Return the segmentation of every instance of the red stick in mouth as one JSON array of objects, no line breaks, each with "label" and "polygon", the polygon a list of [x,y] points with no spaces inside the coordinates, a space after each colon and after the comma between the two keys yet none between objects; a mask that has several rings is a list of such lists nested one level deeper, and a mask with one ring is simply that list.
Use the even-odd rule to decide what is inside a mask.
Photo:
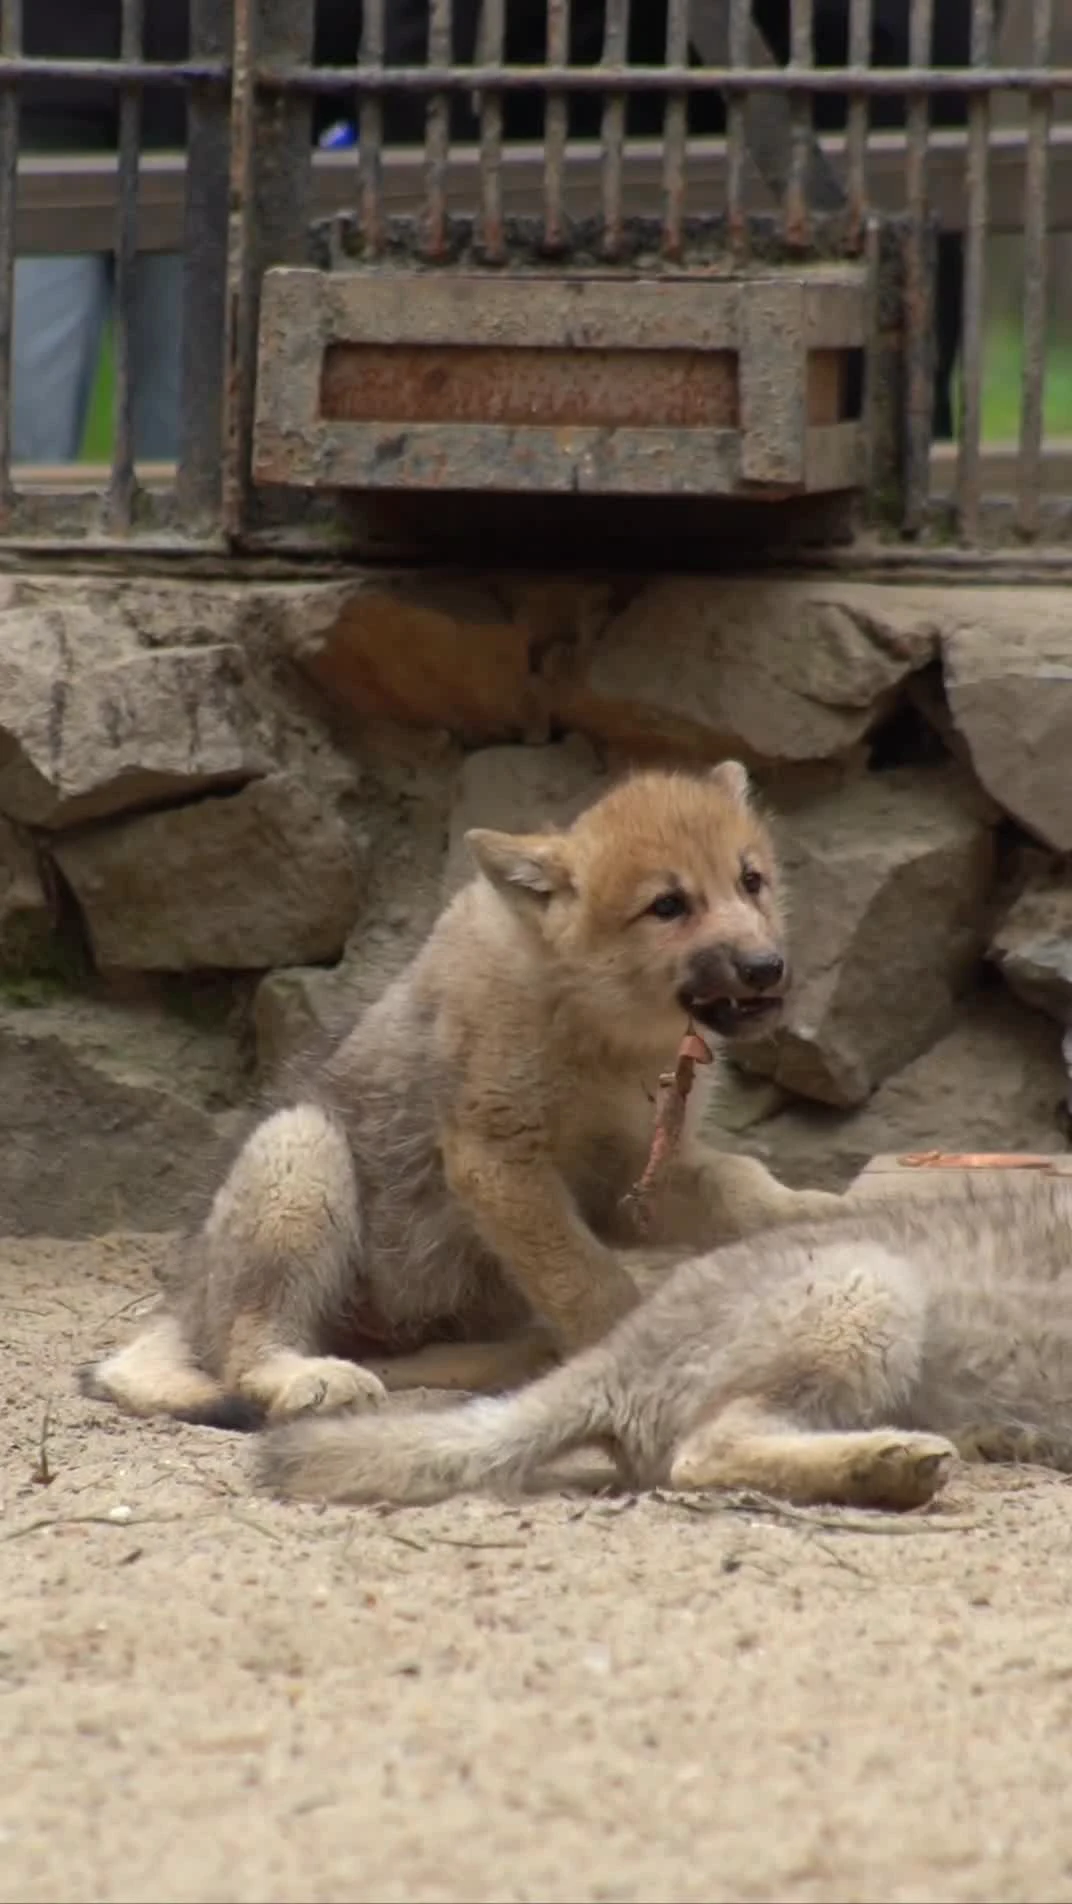
[{"label": "red stick in mouth", "polygon": [[676,1151],[683,1131],[687,1101],[693,1084],[696,1066],[713,1062],[713,1053],[690,1022],[678,1049],[673,1070],[661,1074],[658,1081],[655,1124],[649,1154],[643,1173],[622,1201],[631,1207],[638,1230],[643,1234],[649,1226],[651,1198]]}]

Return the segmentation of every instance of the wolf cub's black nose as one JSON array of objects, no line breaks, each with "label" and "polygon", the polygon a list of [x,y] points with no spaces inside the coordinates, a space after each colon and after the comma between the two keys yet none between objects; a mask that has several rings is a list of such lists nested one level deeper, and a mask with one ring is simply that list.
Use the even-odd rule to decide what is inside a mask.
[{"label": "wolf cub's black nose", "polygon": [[735,955],[733,963],[737,974],[741,981],[754,991],[763,992],[777,984],[783,977],[785,966],[782,957],[774,953]]}]

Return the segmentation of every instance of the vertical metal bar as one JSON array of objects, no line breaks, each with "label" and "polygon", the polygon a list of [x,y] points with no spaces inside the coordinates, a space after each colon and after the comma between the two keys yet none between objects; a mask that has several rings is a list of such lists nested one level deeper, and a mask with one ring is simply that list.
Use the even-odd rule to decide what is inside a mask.
[{"label": "vertical metal bar", "polygon": [[[794,246],[806,246],[810,234],[810,219],[808,199],[808,179],[811,159],[812,115],[811,96],[805,91],[791,95],[791,135],[790,166],[785,199],[784,230],[787,243]],[[814,20],[813,0],[791,0],[791,32],[790,63],[792,67],[807,69],[814,64],[813,26]]]},{"label": "vertical metal bar", "polygon": [[[182,344],[182,425],[176,494],[179,513],[190,528],[218,527],[221,498],[222,397],[226,292],[230,101],[222,87],[193,88],[188,100]],[[233,37],[233,0],[190,0],[190,54],[193,59],[230,60]]]},{"label": "vertical metal bar", "polygon": [[[620,257],[623,231],[622,186],[626,115],[626,102],[624,94],[607,93],[604,98],[602,117],[602,162],[603,252],[610,261]],[[605,0],[604,37],[602,64],[606,71],[623,68],[628,57],[629,0]]]},{"label": "vertical metal bar", "polygon": [[[11,466],[13,397],[12,384],[15,233],[19,123],[19,98],[16,84],[0,89],[0,516],[7,512],[12,501]],[[22,0],[3,0],[0,9],[0,49],[5,57],[16,57],[21,52],[22,30]]]},{"label": "vertical metal bar", "polygon": [[[565,243],[563,200],[566,143],[568,132],[568,115],[567,100],[561,92],[547,95],[545,108],[544,157],[544,248],[550,252],[560,251]],[[568,63],[570,32],[570,0],[547,0],[546,60],[549,65],[564,65]]]},{"label": "vertical metal bar", "polygon": [[[480,99],[480,163],[482,222],[482,248],[487,262],[502,262],[505,256],[502,187],[502,137],[503,115],[501,94],[488,90]],[[505,36],[504,0],[482,0],[478,56],[478,64],[501,66],[504,58]]]},{"label": "vertical metal bar", "polygon": [[[1024,537],[1036,537],[1040,529],[1040,504],[1046,358],[1046,329],[1048,292],[1049,194],[1048,144],[1053,112],[1052,95],[1032,95],[1028,108],[1028,139],[1025,183],[1024,252],[1023,356],[1018,485],[1017,527]],[[1034,0],[1032,64],[1039,69],[1048,66],[1051,58],[1052,0]]]},{"label": "vertical metal bar", "polygon": [[[747,219],[744,210],[745,173],[747,152],[747,100],[736,94],[729,102],[727,112],[727,212],[729,236],[732,249],[739,255],[743,255],[748,245]],[[729,67],[746,67],[749,61],[751,21],[750,0],[730,0],[728,50]]]},{"label": "vertical metal bar", "polygon": [[[448,94],[436,93],[431,96],[427,109],[425,148],[426,196],[425,247],[429,259],[443,259],[447,249],[447,208],[446,179],[450,140],[450,100]],[[452,21],[452,0],[429,0],[428,58],[430,67],[445,67],[451,63],[453,42]]]},{"label": "vertical metal bar", "polygon": [[267,266],[305,262],[311,201],[312,111],[308,95],[259,96],[254,76],[258,58],[281,65],[310,63],[313,50],[314,8],[291,0],[235,0],[235,30],[232,75],[231,159],[229,202],[225,408],[224,521],[228,534],[237,541],[251,524],[253,512],[250,460],[255,402],[257,342],[261,279]]},{"label": "vertical metal bar", "polygon": [[[664,115],[664,212],[662,246],[664,254],[670,260],[680,260],[683,248],[683,224],[685,201],[688,116],[688,102],[685,96],[676,93],[667,99]],[[688,63],[689,43],[689,0],[668,0],[666,50],[667,64],[672,67],[683,67]]]},{"label": "vertical metal bar", "polygon": [[[961,535],[971,543],[978,539],[980,520],[982,405],[986,288],[986,255],[989,223],[988,186],[990,95],[984,92],[970,99],[967,154],[967,219],[961,353],[961,409],[957,485],[958,516]],[[971,62],[974,69],[991,65],[994,0],[973,0]]]},{"label": "vertical metal bar", "polygon": [[248,482],[249,432],[252,426],[253,387],[248,375],[248,354],[255,331],[253,275],[254,265],[253,149],[255,128],[255,96],[254,77],[256,0],[234,0],[234,20],[228,209],[227,288],[225,346],[223,508],[225,532],[234,540],[240,533],[245,519]]},{"label": "vertical metal bar", "polygon": [[[850,243],[855,249],[863,244],[867,214],[867,148],[869,125],[869,105],[866,97],[852,96],[850,91],[847,128],[848,197]],[[850,16],[848,58],[850,67],[860,69],[870,66],[872,27],[872,0],[850,0]]]},{"label": "vertical metal bar", "polygon": [[[361,235],[366,252],[374,257],[381,253],[385,240],[382,157],[384,112],[382,95],[367,92],[361,99],[359,124],[358,168]],[[383,67],[385,39],[385,0],[364,0],[359,57],[361,66],[374,69]]]},{"label": "vertical metal bar", "polygon": [[[909,98],[906,111],[906,190],[908,225],[905,253],[905,398],[904,529],[907,534],[919,533],[929,490],[929,462],[933,413],[933,287],[931,283],[927,212],[929,104],[925,95]],[[929,66],[931,55],[934,0],[911,0],[909,60],[910,66]]]},{"label": "vertical metal bar", "polygon": [[[115,251],[114,347],[115,367],[114,436],[111,476],[105,511],[108,526],[113,533],[128,531],[132,520],[135,486],[133,327],[137,271],[139,156],[141,121],[141,85],[122,82],[119,96],[117,225]],[[140,61],[143,47],[143,0],[122,0],[121,60]]]}]

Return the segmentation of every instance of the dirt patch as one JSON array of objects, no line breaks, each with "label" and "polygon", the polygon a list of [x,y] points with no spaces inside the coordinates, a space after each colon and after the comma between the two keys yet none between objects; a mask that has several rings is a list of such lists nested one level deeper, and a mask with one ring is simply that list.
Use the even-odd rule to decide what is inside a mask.
[{"label": "dirt patch", "polygon": [[[246,1493],[244,1443],[206,1430],[126,1424],[73,1393],[72,1366],[128,1329],[150,1286],[160,1239],[114,1238],[90,1244],[0,1242],[2,1381],[8,1426],[0,1503],[0,1679],[4,1772],[0,1793],[0,1899],[204,1901],[421,1900],[975,1900],[1072,1899],[1072,1826],[1066,1798],[1072,1709],[1072,1496],[1066,1483],[1027,1470],[960,1475],[938,1512],[864,1533],[717,1504],[702,1512],[657,1499],[626,1505],[574,1487],[519,1506],[473,1501],[406,1513],[282,1508]],[[40,1478],[42,1412],[51,1396],[47,1487]]]}]

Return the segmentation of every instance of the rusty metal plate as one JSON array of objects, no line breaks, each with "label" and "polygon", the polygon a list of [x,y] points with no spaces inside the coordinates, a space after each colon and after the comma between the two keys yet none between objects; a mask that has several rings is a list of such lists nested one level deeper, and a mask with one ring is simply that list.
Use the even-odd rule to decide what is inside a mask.
[{"label": "rusty metal plate", "polygon": [[261,305],[253,471],[256,482],[313,488],[486,490],[500,492],[783,496],[858,484],[862,427],[844,412],[846,354],[864,343],[866,294],[863,269],[822,267],[735,277],[487,276],[394,269],[333,272],[281,267],[265,276]]},{"label": "rusty metal plate", "polygon": [[320,417],[329,422],[459,423],[550,426],[593,425],[605,428],[641,427],[657,416],[665,428],[735,428],[738,421],[736,359],[732,352],[608,350],[490,346],[330,344],[325,351],[320,394]]}]

